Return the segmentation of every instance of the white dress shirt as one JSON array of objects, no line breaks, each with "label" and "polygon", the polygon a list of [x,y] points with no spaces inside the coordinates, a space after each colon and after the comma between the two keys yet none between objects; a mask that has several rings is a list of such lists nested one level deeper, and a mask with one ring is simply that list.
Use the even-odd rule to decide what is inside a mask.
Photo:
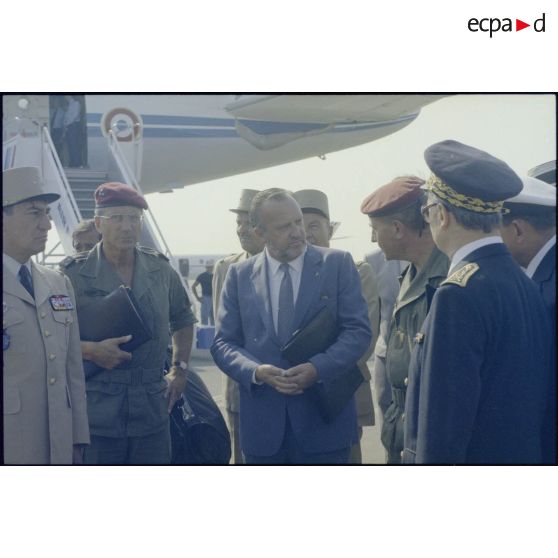
[{"label": "white dress shirt", "polygon": [[494,236],[486,237],[466,244],[457,250],[452,257],[448,273],[448,277],[452,274],[458,264],[474,251],[482,247],[492,244],[503,243],[502,237],[495,235]]},{"label": "white dress shirt", "polygon": [[[266,261],[266,278],[270,296],[273,321],[275,330],[277,333],[279,297],[279,293],[281,282],[283,278],[283,273],[279,266],[283,263],[270,256],[266,246],[264,250],[264,254]],[[305,247],[301,255],[288,263],[289,267],[289,274],[291,278],[293,289],[294,304],[296,305],[300,284],[305,255],[307,248]],[[259,382],[256,378],[256,368],[252,373],[252,383],[260,385],[264,382]]]},{"label": "white dress shirt", "polygon": [[19,273],[21,266],[25,264],[32,277],[32,272],[30,260],[28,260],[23,264],[20,263],[5,253],[3,253],[3,266],[6,268],[19,280]]},{"label": "white dress shirt", "polygon": [[[266,246],[265,251],[267,278],[270,297],[273,320],[275,330],[277,333],[278,321],[279,293],[281,282],[283,278],[283,271],[279,268],[283,262],[278,261],[270,255]],[[288,263],[289,269],[289,273],[292,282],[294,299],[292,304],[296,305],[301,279],[302,272],[306,250],[306,246],[301,255]]]},{"label": "white dress shirt", "polygon": [[74,99],[70,99],[64,118],[64,125],[67,126],[75,122],[79,122],[81,109],[79,101]]},{"label": "white dress shirt", "polygon": [[542,260],[553,246],[556,244],[556,235],[554,235],[539,251],[530,262],[526,270],[525,271],[528,277],[532,278]]}]

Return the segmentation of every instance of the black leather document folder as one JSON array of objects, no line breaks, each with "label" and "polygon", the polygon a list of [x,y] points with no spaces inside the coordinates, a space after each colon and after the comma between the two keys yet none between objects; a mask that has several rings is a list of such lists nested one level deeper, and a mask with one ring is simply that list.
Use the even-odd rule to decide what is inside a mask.
[{"label": "black leather document folder", "polygon": [[[101,341],[105,339],[119,337],[131,334],[133,338],[128,342],[120,345],[121,350],[131,352],[153,337],[140,313],[131,288],[122,285],[105,297],[99,297],[93,302],[79,308],[77,313],[81,340],[86,341]],[[84,366],[87,379],[102,369],[90,361],[84,361]]]},{"label": "black leather document folder", "polygon": [[[323,308],[306,326],[294,332],[291,338],[281,350],[283,355],[293,366],[308,362],[311,357],[324,352],[335,342],[339,333],[338,327],[335,319],[327,308]],[[347,404],[356,390],[363,381],[363,377],[356,363],[326,387],[320,383],[314,384],[310,389],[318,407],[323,420],[327,423],[331,423],[337,417]]]}]

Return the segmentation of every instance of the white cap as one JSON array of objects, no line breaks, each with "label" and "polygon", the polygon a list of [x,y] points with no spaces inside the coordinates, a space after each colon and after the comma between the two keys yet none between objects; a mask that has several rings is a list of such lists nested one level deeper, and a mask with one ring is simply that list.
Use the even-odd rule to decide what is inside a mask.
[{"label": "white cap", "polygon": [[506,204],[518,203],[551,207],[556,207],[556,187],[536,178],[528,176],[521,176],[523,187],[522,191],[517,195],[505,201]]}]

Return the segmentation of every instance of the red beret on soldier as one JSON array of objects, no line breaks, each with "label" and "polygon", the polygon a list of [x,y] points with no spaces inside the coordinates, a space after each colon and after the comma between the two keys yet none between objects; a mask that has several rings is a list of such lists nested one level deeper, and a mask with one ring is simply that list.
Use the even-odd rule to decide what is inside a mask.
[{"label": "red beret on soldier", "polygon": [[361,205],[361,212],[372,217],[380,217],[385,216],[406,208],[415,203],[421,197],[424,192],[421,188],[426,182],[418,177],[410,176],[395,179],[389,183],[380,187],[371,194],[365,198]]},{"label": "red beret on soldier", "polygon": [[134,206],[144,210],[148,209],[148,204],[143,196],[133,188],[125,184],[117,182],[110,182],[99,185],[94,194],[96,208],[102,208],[120,206]]}]

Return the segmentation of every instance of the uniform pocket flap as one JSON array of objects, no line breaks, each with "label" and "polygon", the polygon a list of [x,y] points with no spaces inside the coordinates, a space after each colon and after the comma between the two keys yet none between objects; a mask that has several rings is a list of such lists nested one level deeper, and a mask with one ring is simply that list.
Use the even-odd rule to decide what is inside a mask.
[{"label": "uniform pocket flap", "polygon": [[19,412],[21,408],[21,402],[20,398],[19,389],[15,387],[4,386],[3,401],[3,415],[15,414]]},{"label": "uniform pocket flap", "polygon": [[16,324],[23,322],[24,319],[22,314],[21,314],[13,308],[9,308],[11,309],[6,310],[3,317],[3,329],[6,329]]},{"label": "uniform pocket flap", "polygon": [[70,324],[74,321],[74,317],[70,311],[65,310],[63,311],[53,311],[52,314],[54,320],[60,323],[66,324]]}]

